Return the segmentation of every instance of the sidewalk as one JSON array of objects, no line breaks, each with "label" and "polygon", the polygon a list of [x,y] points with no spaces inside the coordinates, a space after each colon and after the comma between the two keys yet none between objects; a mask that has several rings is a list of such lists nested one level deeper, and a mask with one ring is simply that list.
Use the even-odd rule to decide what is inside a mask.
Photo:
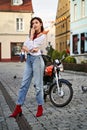
[{"label": "sidewalk", "polygon": [[[11,112],[7,103],[0,89],[0,130],[19,130],[19,128],[17,123],[13,117],[13,119],[9,119],[8,116]],[[1,86],[0,85],[0,87],[1,87]]]},{"label": "sidewalk", "polygon": [[[23,108],[23,116],[24,116],[23,120],[28,123],[29,126],[31,126],[32,130],[87,130],[87,93],[83,94],[81,90],[81,85],[87,85],[87,78],[85,74],[79,73],[79,74],[75,72],[71,73],[66,71],[60,75],[64,76],[62,77],[69,80],[72,84],[74,92],[73,98],[69,105],[66,106],[62,108],[58,108],[54,106],[53,106],[48,97],[47,101],[44,105],[44,113],[42,117],[37,118],[35,117],[37,106],[35,98],[35,94],[34,87],[31,87],[30,90],[27,95],[25,103],[22,108]],[[17,94],[20,87],[23,72],[24,68],[24,63],[0,63],[0,81],[4,87],[14,103],[13,102],[13,106],[17,99]],[[13,118],[8,118],[8,116],[11,112],[11,108],[13,109],[10,99],[8,104],[2,91],[0,86],[0,130],[24,130],[18,125],[22,123],[19,122],[19,123]],[[27,130],[27,127],[24,123],[26,130]],[[9,107],[9,103],[11,104]],[[13,77],[16,76],[16,78]]]}]

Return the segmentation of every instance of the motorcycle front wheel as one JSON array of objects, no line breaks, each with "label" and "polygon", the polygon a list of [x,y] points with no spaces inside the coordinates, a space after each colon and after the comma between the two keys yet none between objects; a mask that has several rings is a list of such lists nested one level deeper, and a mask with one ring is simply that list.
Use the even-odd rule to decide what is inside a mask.
[{"label": "motorcycle front wheel", "polygon": [[70,83],[65,81],[67,80],[63,81],[65,80],[61,81],[60,81],[59,85],[60,89],[60,92],[58,92],[58,89],[56,83],[52,86],[51,87],[49,95],[50,99],[50,100],[54,106],[59,107],[63,107],[70,103],[71,99],[72,101],[73,94],[73,90],[71,84],[68,84]]}]

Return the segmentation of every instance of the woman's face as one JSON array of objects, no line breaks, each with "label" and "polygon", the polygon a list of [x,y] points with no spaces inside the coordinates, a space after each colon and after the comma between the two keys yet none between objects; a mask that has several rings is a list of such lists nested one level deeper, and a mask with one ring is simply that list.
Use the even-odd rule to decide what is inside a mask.
[{"label": "woman's face", "polygon": [[32,22],[32,26],[35,30],[36,32],[40,32],[41,30],[42,23],[41,23],[36,19],[35,18]]}]

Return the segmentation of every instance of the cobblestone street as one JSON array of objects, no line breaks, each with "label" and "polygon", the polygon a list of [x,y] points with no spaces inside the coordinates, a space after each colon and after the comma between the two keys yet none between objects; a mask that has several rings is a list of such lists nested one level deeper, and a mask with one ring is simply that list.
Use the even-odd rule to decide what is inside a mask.
[{"label": "cobblestone street", "polygon": [[[23,108],[23,114],[30,126],[31,126],[32,130],[87,130],[87,93],[83,93],[81,89],[81,87],[82,85],[87,86],[87,74],[82,73],[78,72],[79,73],[73,72],[71,73],[66,71],[64,72],[62,72],[61,75],[62,77],[69,80],[72,84],[73,90],[74,92],[72,101],[67,106],[60,108],[53,106],[49,99],[49,97],[48,96],[47,101],[44,105],[44,113],[42,117],[36,118],[35,116],[37,108],[36,100],[35,97],[35,93],[33,85],[31,83],[31,87],[27,95],[25,103],[22,108]],[[13,100],[15,103],[17,99],[17,94],[21,84],[22,76],[24,69],[24,63],[22,63],[18,62],[20,63],[0,63],[0,81],[3,85]],[[8,118],[8,117],[11,112],[10,108],[5,99],[1,89],[0,90],[0,130],[20,130],[18,124],[14,118]],[[13,77],[16,76],[16,78]]]}]

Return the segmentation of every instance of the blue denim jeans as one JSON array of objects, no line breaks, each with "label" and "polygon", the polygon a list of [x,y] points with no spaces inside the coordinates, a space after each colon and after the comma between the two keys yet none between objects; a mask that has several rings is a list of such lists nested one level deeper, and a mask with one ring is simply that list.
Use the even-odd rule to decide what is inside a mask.
[{"label": "blue denim jeans", "polygon": [[34,83],[36,95],[36,98],[38,105],[42,105],[44,103],[43,96],[43,80],[44,66],[44,62],[42,58],[42,56],[37,56],[27,55],[27,61],[26,59],[25,69],[24,71],[22,83],[20,88],[19,91],[18,97],[17,104],[23,105],[26,97],[26,95],[30,86],[30,84],[33,76],[34,80]]}]

